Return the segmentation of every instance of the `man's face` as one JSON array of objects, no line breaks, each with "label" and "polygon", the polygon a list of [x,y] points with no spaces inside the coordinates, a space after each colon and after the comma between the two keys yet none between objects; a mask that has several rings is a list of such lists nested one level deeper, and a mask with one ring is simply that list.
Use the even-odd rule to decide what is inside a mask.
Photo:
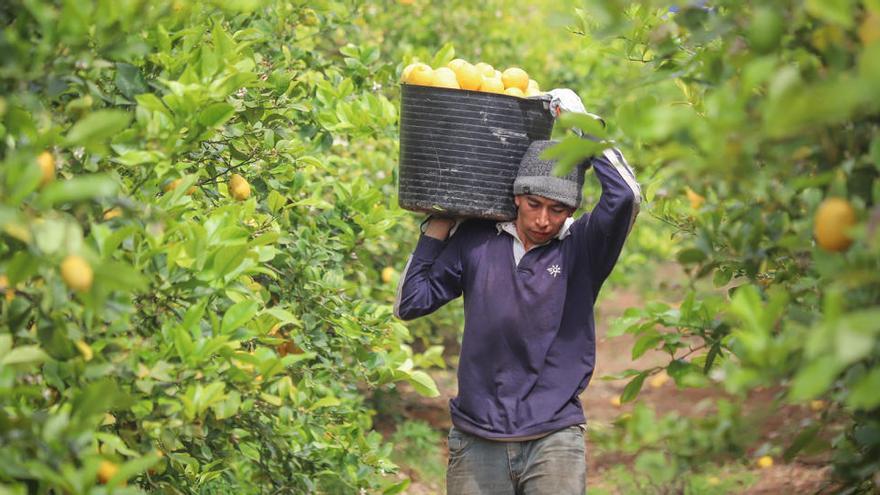
[{"label": "man's face", "polygon": [[515,223],[517,231],[527,250],[535,245],[544,244],[557,235],[564,224],[565,220],[573,214],[574,209],[560,202],[536,195],[519,195],[514,198],[518,211]]}]

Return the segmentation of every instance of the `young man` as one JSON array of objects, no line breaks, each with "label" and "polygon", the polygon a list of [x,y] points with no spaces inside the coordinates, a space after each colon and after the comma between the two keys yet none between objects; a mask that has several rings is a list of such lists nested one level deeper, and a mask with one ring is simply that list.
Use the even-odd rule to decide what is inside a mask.
[{"label": "young man", "polygon": [[[584,413],[578,395],[586,388],[592,376],[595,361],[594,302],[605,279],[610,274],[638,212],[640,189],[620,152],[610,148],[561,178],[552,175],[554,163],[539,158],[552,141],[536,141],[530,146],[521,163],[514,187],[517,218],[510,222],[430,218],[402,276],[395,306],[397,317],[407,320],[428,314],[464,293],[465,324],[458,371],[458,396],[449,402],[453,426],[449,433],[448,494],[523,494],[582,495],[585,491]],[[575,220],[571,217],[580,204],[585,170],[591,166],[602,185],[602,196],[594,209]]]}]

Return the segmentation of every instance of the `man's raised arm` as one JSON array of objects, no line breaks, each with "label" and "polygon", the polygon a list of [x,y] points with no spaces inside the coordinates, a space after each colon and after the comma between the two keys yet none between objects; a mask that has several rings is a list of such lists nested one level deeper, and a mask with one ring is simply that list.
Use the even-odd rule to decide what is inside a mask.
[{"label": "man's raised arm", "polygon": [[394,307],[394,313],[399,319],[408,320],[431,313],[449,301],[461,295],[461,263],[459,251],[459,242],[447,239],[456,223],[454,219],[432,218],[427,221],[424,232],[401,275]]},{"label": "man's raised arm", "polygon": [[632,171],[622,154],[615,148],[608,148],[600,155],[592,159],[592,167],[601,184],[602,192],[599,202],[590,213],[585,227],[582,231],[583,241],[587,247],[590,266],[594,279],[594,285],[596,293],[613,268],[623,247],[624,242],[632,227],[640,209],[641,195],[640,188]]}]

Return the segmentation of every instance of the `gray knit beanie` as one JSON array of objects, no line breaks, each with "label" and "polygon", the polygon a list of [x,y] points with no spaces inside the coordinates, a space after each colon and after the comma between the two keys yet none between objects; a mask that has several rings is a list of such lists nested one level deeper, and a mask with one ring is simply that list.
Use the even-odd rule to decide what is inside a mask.
[{"label": "gray knit beanie", "polygon": [[552,175],[556,162],[539,158],[546,149],[558,143],[554,140],[538,140],[532,142],[521,161],[513,187],[513,195],[529,194],[541,196],[557,201],[573,208],[578,208],[582,198],[582,189],[584,182],[585,167],[583,163],[576,166],[568,174],[561,176]]}]

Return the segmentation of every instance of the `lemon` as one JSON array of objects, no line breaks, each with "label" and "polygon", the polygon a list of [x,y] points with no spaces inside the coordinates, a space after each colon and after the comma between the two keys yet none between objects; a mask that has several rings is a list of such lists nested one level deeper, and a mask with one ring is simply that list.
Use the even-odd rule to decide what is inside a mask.
[{"label": "lemon", "polygon": [[387,284],[391,282],[395,272],[394,268],[390,267],[385,267],[381,272],[381,279],[383,283]]},{"label": "lemon", "polygon": [[505,88],[517,88],[523,93],[527,90],[529,82],[529,76],[523,69],[516,67],[512,67],[505,70],[502,74],[501,78]]},{"label": "lemon", "polygon": [[229,191],[233,198],[239,201],[243,201],[249,198],[251,191],[249,184],[245,178],[238,174],[232,174],[228,185]]},{"label": "lemon", "polygon": [[453,68],[458,82],[461,89],[472,90],[479,90],[482,83],[482,77],[474,65],[464,62],[463,64],[459,64],[457,68]]},{"label": "lemon", "polygon": [[92,286],[94,276],[93,269],[85,259],[77,255],[68,255],[62,262],[60,267],[62,278],[68,287],[73,290],[81,292],[87,292]]},{"label": "lemon", "polygon": [[448,63],[447,67],[451,69],[458,74],[458,70],[461,66],[466,65],[472,65],[465,61],[466,60],[460,58],[456,58]]},{"label": "lemon", "polygon": [[118,217],[122,216],[122,210],[118,206],[108,210],[103,214],[103,220],[107,221]]},{"label": "lemon", "polygon": [[7,302],[11,302],[15,297],[15,291],[13,287],[9,287],[9,281],[7,275],[3,274],[5,275],[0,275],[0,291],[5,291],[5,298]]},{"label": "lemon", "polygon": [[37,160],[38,165],[41,171],[41,176],[40,185],[43,186],[55,179],[55,160],[52,154],[48,151],[44,151],[38,155]]},{"label": "lemon", "polygon": [[406,82],[411,72],[419,63],[415,62],[408,65],[403,69],[400,80],[402,82]]},{"label": "lemon", "polygon": [[455,72],[451,69],[447,67],[442,67],[435,70],[431,86],[455,89],[460,89],[459,83],[458,83]]},{"label": "lemon", "polygon": [[406,75],[404,82],[417,85],[431,85],[433,80],[433,69],[425,63],[416,63]]},{"label": "lemon", "polygon": [[502,81],[500,78],[490,77],[483,76],[481,85],[480,90],[484,92],[499,93],[504,93],[504,86]]},{"label": "lemon", "polygon": [[489,64],[482,62],[478,62],[480,63],[475,64],[475,68],[485,77],[494,77],[495,73],[495,69]]},{"label": "lemon", "polygon": [[119,469],[116,464],[107,460],[102,460],[99,466],[97,474],[98,479],[99,483],[104,484],[108,483],[117,473]]},{"label": "lemon", "polygon": [[[181,178],[177,178],[165,184],[163,188],[164,192],[169,192],[175,189],[179,186],[183,179]],[[194,193],[197,188],[193,185],[188,188],[186,192],[187,195],[190,195]]]},{"label": "lemon", "polygon": [[650,379],[649,382],[650,387],[655,389],[660,388],[667,383],[670,378],[668,374],[664,371],[657,374]]},{"label": "lemon", "polygon": [[765,456],[767,455],[760,457],[757,462],[758,466],[763,469],[771,468],[774,464],[773,458],[770,456]]},{"label": "lemon", "polygon": [[504,89],[504,94],[505,94],[518,97],[524,97],[525,95],[522,90],[516,87],[512,87]]},{"label": "lemon", "polygon": [[833,197],[825,199],[819,206],[814,217],[814,234],[817,242],[822,249],[831,252],[840,252],[846,250],[852,243],[852,238],[846,233],[856,222],[855,210],[846,199]]},{"label": "lemon", "polygon": [[693,191],[690,187],[686,187],[686,195],[689,201],[691,206],[694,210],[698,210],[701,207],[705,200],[705,197]]}]

